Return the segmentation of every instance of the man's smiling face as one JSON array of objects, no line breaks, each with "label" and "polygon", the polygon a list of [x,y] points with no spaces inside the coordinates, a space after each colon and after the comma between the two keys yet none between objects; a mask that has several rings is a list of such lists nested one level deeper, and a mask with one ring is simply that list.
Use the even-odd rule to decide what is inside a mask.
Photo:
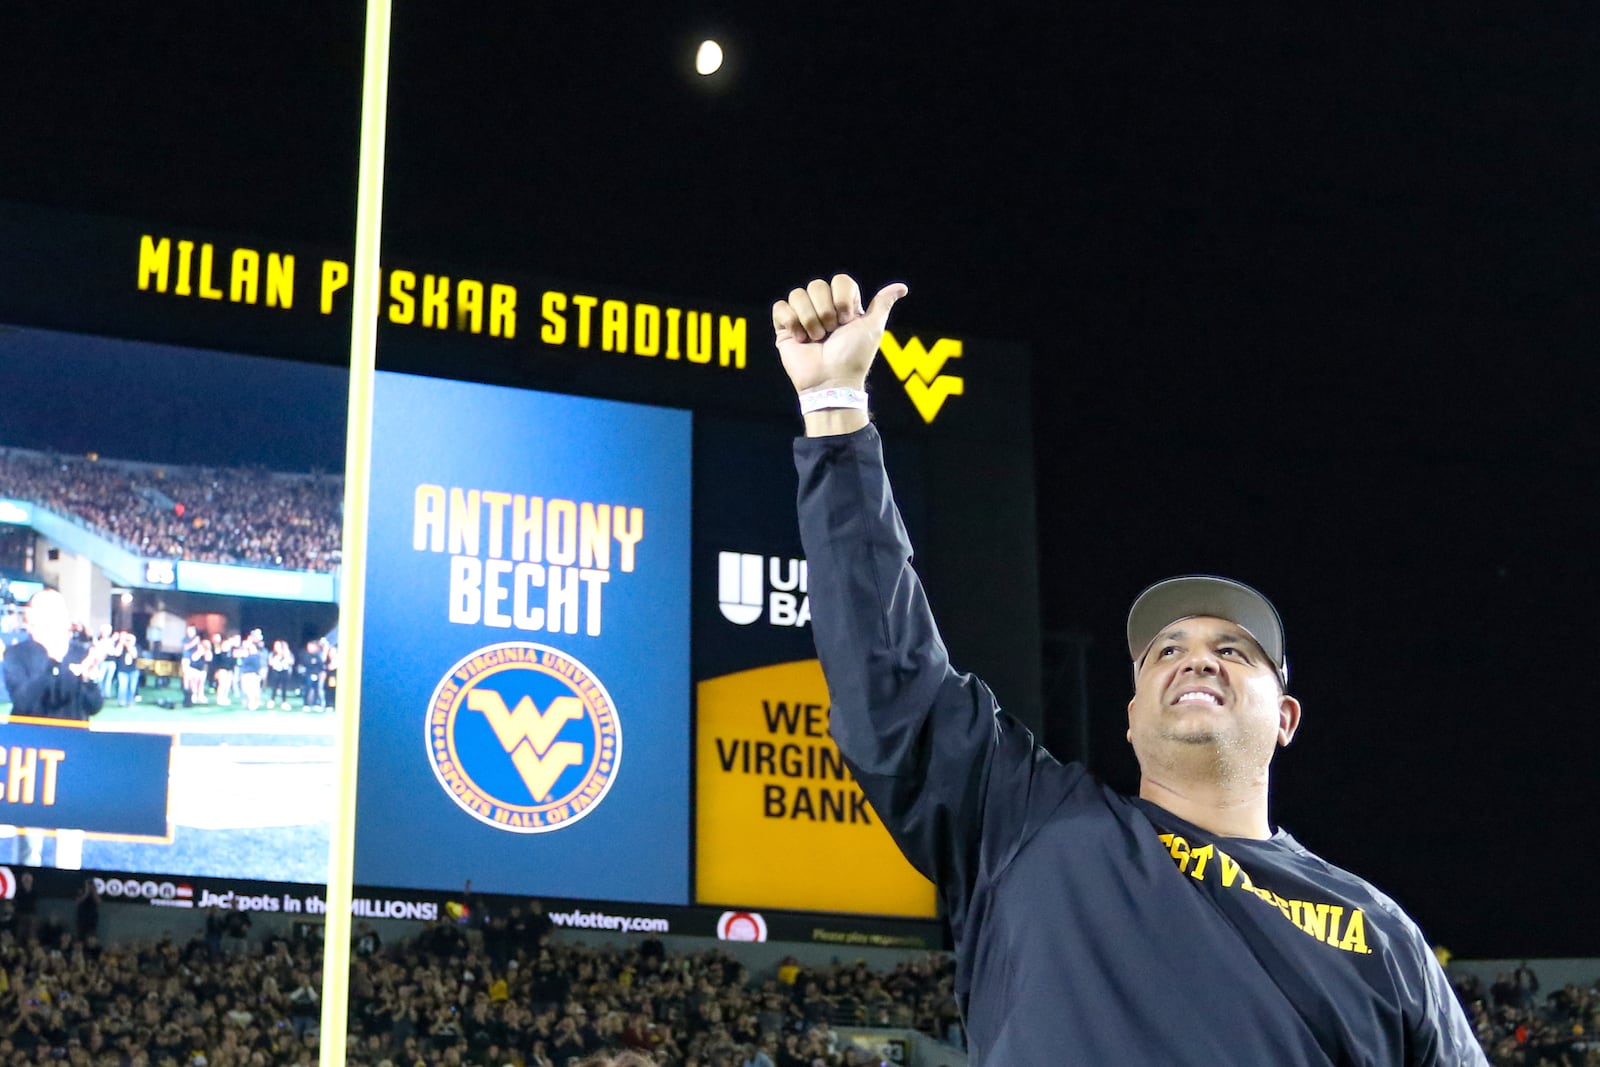
[{"label": "man's smiling face", "polygon": [[1190,617],[1173,622],[1157,635],[1137,667],[1134,698],[1129,702],[1129,738],[1143,767],[1149,756],[1164,764],[1183,757],[1182,748],[1207,749],[1235,769],[1265,768],[1277,746],[1291,741],[1299,720],[1299,703],[1284,694],[1275,667],[1245,630],[1229,620],[1210,617]]}]

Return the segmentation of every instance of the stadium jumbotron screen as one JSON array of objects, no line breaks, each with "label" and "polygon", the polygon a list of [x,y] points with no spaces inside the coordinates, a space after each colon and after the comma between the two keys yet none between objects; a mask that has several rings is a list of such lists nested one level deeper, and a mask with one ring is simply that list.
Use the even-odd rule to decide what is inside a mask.
[{"label": "stadium jumbotron screen", "polygon": [[[337,254],[123,221],[80,219],[0,207],[0,237],[27,280],[0,297],[0,365],[14,412],[0,428],[0,633],[7,649],[42,634],[43,605],[59,592],[98,712],[70,723],[0,689],[6,759],[0,862],[40,864],[44,886],[94,872],[108,893],[180,908],[218,902],[315,915],[326,879],[337,717],[354,711],[339,699],[340,568],[367,568],[356,840],[357,911],[366,915],[438,916],[470,879],[477,894],[545,897],[558,921],[641,930],[915,945],[938,943],[934,890],[896,852],[827,737],[828,694],[812,649],[789,444],[799,425],[758,312],[543,280],[397,266],[385,272],[366,548],[354,553],[341,540],[346,373],[336,364],[348,327],[348,267]],[[1033,543],[1025,523],[985,524],[997,510],[1032,514],[1024,358],[1014,347],[932,333],[887,337],[876,406],[928,587],[965,662],[1021,695],[1039,692]],[[996,594],[1019,602],[1009,628],[967,623]],[[981,531],[993,551],[955,564],[944,548]]]}]

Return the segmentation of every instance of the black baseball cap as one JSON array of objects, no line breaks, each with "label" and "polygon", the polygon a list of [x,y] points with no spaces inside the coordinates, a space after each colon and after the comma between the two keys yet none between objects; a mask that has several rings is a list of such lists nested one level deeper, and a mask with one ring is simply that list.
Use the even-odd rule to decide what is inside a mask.
[{"label": "black baseball cap", "polygon": [[1283,625],[1278,612],[1264,595],[1248,585],[1231,579],[1209,575],[1185,575],[1165,579],[1146,588],[1134,601],[1127,621],[1127,636],[1130,656],[1136,667],[1158,634],[1171,623],[1184,618],[1204,616],[1226,619],[1241,627],[1262,649],[1275,668],[1282,682],[1287,686],[1288,672]]}]

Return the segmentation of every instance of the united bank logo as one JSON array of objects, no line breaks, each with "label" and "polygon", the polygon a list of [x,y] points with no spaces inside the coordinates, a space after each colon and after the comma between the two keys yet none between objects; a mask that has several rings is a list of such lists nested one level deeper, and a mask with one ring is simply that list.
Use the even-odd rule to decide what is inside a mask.
[{"label": "united bank logo", "polygon": [[963,356],[963,345],[959,339],[941,338],[931,348],[925,348],[917,337],[910,337],[902,346],[892,333],[885,331],[879,349],[895,375],[902,383],[910,400],[924,421],[931,424],[949,397],[964,394],[964,377],[941,372],[948,361]]},{"label": "united bank logo", "polygon": [[739,625],[750,625],[765,616],[769,625],[803,627],[810,622],[809,598],[807,594],[808,570],[806,560],[802,559],[727,551],[718,553],[718,599],[720,612],[729,621]]},{"label": "united bank logo", "polygon": [[535,643],[513,642],[484,647],[463,658],[438,682],[427,712],[427,748],[432,768],[442,788],[467,814],[495,828],[518,833],[542,833],[561,829],[583,818],[603,801],[616,777],[622,750],[622,733],[614,705],[600,680],[585,665],[555,649]]}]

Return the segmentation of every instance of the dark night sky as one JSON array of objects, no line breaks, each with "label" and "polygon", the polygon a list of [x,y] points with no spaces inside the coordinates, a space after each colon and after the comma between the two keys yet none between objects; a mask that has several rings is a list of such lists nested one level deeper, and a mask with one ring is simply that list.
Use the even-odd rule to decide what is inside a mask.
[{"label": "dark night sky", "polygon": [[[1034,352],[1042,607],[1046,629],[1090,635],[1094,766],[1125,785],[1135,773],[1120,732],[1128,678],[1118,634],[1129,598],[1151,579],[1188,570],[1221,570],[1261,586],[1283,610],[1307,723],[1276,777],[1276,816],[1312,848],[1378,882],[1460,955],[1600,955],[1594,900],[1595,697],[1600,661],[1588,636],[1600,593],[1600,434],[1593,419],[1600,197],[1600,21],[1578,4],[1450,9],[1226,13],[1178,5],[771,6],[762,4],[506,5],[460,19],[457,6],[397,1],[386,201],[385,252],[763,305],[809,277],[849,268],[870,285],[905,278],[921,319],[949,330],[1026,341]],[[290,3],[243,16],[178,2],[153,10],[29,7],[0,15],[0,197],[339,245],[353,228],[361,13]],[[684,72],[693,41],[715,32],[731,50],[722,90],[709,92]]]}]

